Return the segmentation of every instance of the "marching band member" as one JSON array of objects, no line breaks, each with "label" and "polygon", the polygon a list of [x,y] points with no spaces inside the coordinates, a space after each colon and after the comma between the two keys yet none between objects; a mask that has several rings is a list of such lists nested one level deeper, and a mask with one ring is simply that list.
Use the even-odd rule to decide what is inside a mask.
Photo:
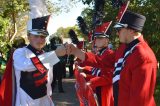
[{"label": "marching band member", "polygon": [[[80,73],[88,80],[87,85],[90,85],[91,87],[95,92],[98,98],[98,100],[99,106],[113,106],[114,102],[113,97],[112,80],[113,72],[113,66],[111,69],[110,67],[98,68],[93,67],[91,70],[92,71],[85,72],[88,73],[90,72],[90,74]],[[113,52],[113,51],[108,48],[109,40],[111,33],[111,31],[109,29],[112,22],[112,21],[104,23],[101,25],[96,27],[94,37],[94,41],[95,45],[98,50],[98,53],[96,55],[104,59],[105,59],[105,55],[106,57],[109,52],[109,54]]]},{"label": "marching band member", "polygon": [[48,52],[44,52],[43,50],[43,46],[44,48],[46,42],[46,38],[48,34],[47,28],[49,24],[51,16],[49,15],[50,16],[39,17],[41,18],[32,19],[32,29],[28,30],[28,35],[29,45],[25,47],[17,49],[13,54],[13,65],[15,74],[16,82],[16,92],[17,90],[16,97],[16,106],[52,106],[54,105],[50,96],[52,95],[51,83],[53,79],[52,71],[53,65],[59,62],[59,58],[56,56],[62,56],[66,54],[66,50],[64,46],[63,45],[54,51]]}]

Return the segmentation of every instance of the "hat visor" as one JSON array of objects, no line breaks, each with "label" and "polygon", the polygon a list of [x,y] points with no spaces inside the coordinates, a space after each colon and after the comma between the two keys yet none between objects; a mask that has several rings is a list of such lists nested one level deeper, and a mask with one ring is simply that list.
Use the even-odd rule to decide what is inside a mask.
[{"label": "hat visor", "polygon": [[97,35],[99,36],[95,36],[95,38],[106,38],[108,36],[102,35]]},{"label": "hat visor", "polygon": [[103,34],[95,34],[94,38],[109,38],[109,35]]},{"label": "hat visor", "polygon": [[48,36],[48,32],[44,31],[40,31],[36,30],[38,31],[29,31],[30,34],[37,36]]},{"label": "hat visor", "polygon": [[128,24],[117,23],[114,27],[115,29],[120,28],[127,28],[128,26]]}]

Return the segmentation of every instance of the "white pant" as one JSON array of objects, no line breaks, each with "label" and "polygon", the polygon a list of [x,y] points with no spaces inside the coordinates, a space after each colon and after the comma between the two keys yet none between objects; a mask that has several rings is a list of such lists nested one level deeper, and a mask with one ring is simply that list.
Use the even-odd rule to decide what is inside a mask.
[{"label": "white pant", "polygon": [[45,96],[39,99],[33,100],[26,103],[28,104],[22,104],[19,106],[54,106],[54,104],[50,96]]}]

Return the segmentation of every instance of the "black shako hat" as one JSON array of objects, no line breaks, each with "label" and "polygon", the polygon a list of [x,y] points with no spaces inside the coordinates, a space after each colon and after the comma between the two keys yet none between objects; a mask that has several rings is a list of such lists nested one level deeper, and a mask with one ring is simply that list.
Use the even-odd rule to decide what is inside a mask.
[{"label": "black shako hat", "polygon": [[140,14],[132,12],[127,10],[124,14],[121,19],[114,27],[115,28],[130,28],[140,32],[143,30],[143,27],[145,23],[146,19],[146,17]]},{"label": "black shako hat", "polygon": [[53,31],[52,30],[53,26],[53,21],[51,20],[53,20],[51,15],[48,15],[46,16],[35,18],[31,20],[30,21],[28,24],[28,32],[33,35],[40,35],[47,36],[53,34],[49,32]]}]

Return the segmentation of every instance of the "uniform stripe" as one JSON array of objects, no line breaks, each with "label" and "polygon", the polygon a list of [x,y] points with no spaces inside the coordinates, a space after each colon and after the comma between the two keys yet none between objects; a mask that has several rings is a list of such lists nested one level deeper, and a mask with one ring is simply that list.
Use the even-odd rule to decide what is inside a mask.
[{"label": "uniform stripe", "polygon": [[114,83],[120,79],[120,75],[116,75],[113,79],[113,83]]},{"label": "uniform stripe", "polygon": [[130,49],[126,51],[123,58],[118,59],[118,62],[115,63],[115,68],[113,74],[113,83],[114,83],[119,80],[120,80],[120,73],[122,70],[124,66],[126,58],[131,54],[134,49],[138,44],[140,42],[136,42]]},{"label": "uniform stripe", "polygon": [[97,71],[97,76],[101,75],[100,74],[100,70]]}]

